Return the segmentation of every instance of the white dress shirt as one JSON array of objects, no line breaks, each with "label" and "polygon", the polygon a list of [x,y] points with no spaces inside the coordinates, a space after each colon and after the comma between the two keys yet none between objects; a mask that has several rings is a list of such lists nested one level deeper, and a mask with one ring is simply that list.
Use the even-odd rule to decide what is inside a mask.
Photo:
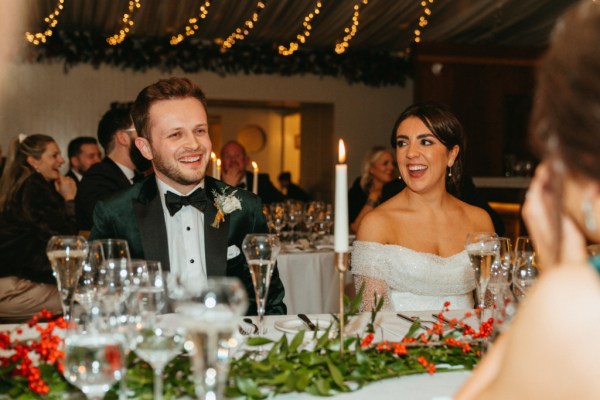
[{"label": "white dress shirt", "polygon": [[[182,194],[157,178],[156,179],[163,211],[165,222],[169,254],[170,270],[167,281],[168,287],[173,288],[175,282],[192,284],[195,288],[202,288],[207,279],[204,236],[204,213],[192,206],[183,206],[175,215],[171,216],[165,204],[165,195],[167,191],[182,196]],[[204,188],[204,181],[188,193],[188,194],[199,188]]]},{"label": "white dress shirt", "polygon": [[135,171],[128,167],[113,160],[118,167],[119,167],[126,177],[132,184],[134,183],[133,180],[135,176]]}]

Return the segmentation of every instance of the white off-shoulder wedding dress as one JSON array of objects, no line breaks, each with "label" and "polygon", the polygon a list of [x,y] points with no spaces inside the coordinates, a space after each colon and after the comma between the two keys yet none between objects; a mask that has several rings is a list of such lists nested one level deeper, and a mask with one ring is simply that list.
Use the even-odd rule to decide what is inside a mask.
[{"label": "white off-shoulder wedding dress", "polygon": [[351,269],[358,290],[363,282],[367,283],[363,298],[363,305],[372,303],[374,292],[386,299],[385,308],[400,311],[441,310],[445,302],[449,300],[451,309],[466,309],[473,308],[474,302],[473,292],[476,287],[476,280],[466,250],[449,257],[441,257],[434,254],[418,252],[398,245],[384,244],[372,242],[354,241],[351,259]]}]

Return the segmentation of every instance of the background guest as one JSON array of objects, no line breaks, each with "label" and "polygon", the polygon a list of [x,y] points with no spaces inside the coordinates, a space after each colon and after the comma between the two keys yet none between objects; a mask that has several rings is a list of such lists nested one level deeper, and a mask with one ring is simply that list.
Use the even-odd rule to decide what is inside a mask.
[{"label": "background guest", "polygon": [[450,301],[453,308],[473,308],[473,292],[476,286],[475,278],[464,244],[467,233],[478,231],[492,231],[493,225],[487,213],[482,209],[465,203],[450,194],[456,191],[462,170],[464,141],[462,126],[454,115],[441,105],[433,103],[424,103],[411,106],[402,112],[393,129],[391,141],[396,150],[396,157],[401,177],[407,184],[406,189],[367,214],[361,223],[352,251],[352,270],[356,286],[366,285],[361,309],[370,311],[373,306],[375,293],[384,298],[387,309],[406,310],[432,310],[441,309],[445,301]]},{"label": "background guest", "polygon": [[586,241],[600,243],[600,51],[600,2],[583,1],[570,9],[556,25],[550,47],[539,68],[530,132],[530,136],[542,161],[531,183],[523,209],[523,216],[529,232],[535,241],[544,271],[519,308],[508,330],[499,337],[456,398],[461,399],[596,399],[600,398],[600,381],[597,376],[600,360],[600,344],[595,338],[595,333],[600,331],[600,320],[596,313],[600,306],[600,257],[586,258]]},{"label": "background guest", "polygon": [[73,199],[76,193],[76,184],[71,178],[61,176],[60,168],[64,160],[57,145],[50,136],[39,134],[27,136],[21,134],[11,142],[7,161],[7,165],[0,181],[0,317],[28,317],[39,312],[44,308],[54,312],[61,312],[61,303],[46,251],[46,245],[51,236],[76,234]]},{"label": "background guest", "polygon": [[[251,191],[253,187],[253,173],[246,170],[250,162],[250,158],[247,156],[245,148],[239,143],[235,141],[229,141],[221,148],[222,171],[221,180],[229,185],[239,187]],[[274,187],[267,173],[259,173],[258,178],[258,195],[264,203],[280,202],[284,200],[283,194]]]},{"label": "background guest", "polygon": [[135,147],[133,142],[137,135],[131,119],[129,108],[117,107],[112,107],[103,116],[98,125],[98,141],[105,151],[106,157],[99,163],[92,166],[81,181],[76,201],[76,210],[78,229],[83,230],[90,230],[92,226],[92,217],[94,208],[98,200],[104,199],[117,192],[131,186],[135,177],[135,166],[130,155],[131,147]]},{"label": "background guest", "polygon": [[281,193],[283,194],[285,199],[291,199],[306,202],[310,201],[310,195],[297,185],[291,181],[291,173],[288,171],[284,171],[278,176],[278,180],[281,188]]},{"label": "background guest", "polygon": [[74,139],[69,142],[67,151],[69,160],[70,169],[66,175],[72,178],[78,185],[84,175],[91,166],[100,162],[102,158],[101,152],[96,139],[92,137],[81,136]]},{"label": "background guest", "polygon": [[348,194],[349,198],[348,202],[350,227],[353,232],[357,232],[360,223],[366,214],[380,204],[383,185],[395,179],[396,173],[396,168],[394,162],[394,156],[390,151],[381,146],[376,146],[371,149],[363,158],[361,166],[361,176],[356,179],[350,189]]}]

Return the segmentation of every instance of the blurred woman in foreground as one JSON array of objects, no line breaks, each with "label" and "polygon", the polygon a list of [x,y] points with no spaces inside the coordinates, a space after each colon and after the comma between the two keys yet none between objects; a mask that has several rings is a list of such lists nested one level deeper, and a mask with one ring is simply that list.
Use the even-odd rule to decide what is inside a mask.
[{"label": "blurred woman in foreground", "polygon": [[595,336],[600,330],[600,260],[598,256],[587,259],[585,241],[600,243],[600,50],[600,1],[585,0],[570,9],[556,25],[550,48],[540,67],[530,133],[533,142],[543,161],[531,184],[523,210],[523,215],[529,232],[536,242],[543,266],[549,266],[523,302],[509,329],[499,339],[458,394],[457,399],[503,399],[526,398],[553,399],[600,399],[600,343]]},{"label": "blurred woman in foreground", "polygon": [[8,155],[7,164],[0,180],[0,317],[18,318],[31,316],[44,308],[54,312],[60,312],[61,304],[53,274],[46,253],[46,244],[52,235],[65,235],[77,233],[74,216],[74,199],[76,192],[76,183],[70,178],[61,176],[59,169],[64,160],[56,143],[50,136],[38,134],[27,136],[21,134],[12,141]]}]

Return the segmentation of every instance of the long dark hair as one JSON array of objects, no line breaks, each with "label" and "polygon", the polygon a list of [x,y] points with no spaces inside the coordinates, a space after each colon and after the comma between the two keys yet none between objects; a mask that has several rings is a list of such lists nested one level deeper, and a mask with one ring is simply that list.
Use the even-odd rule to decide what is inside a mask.
[{"label": "long dark hair", "polygon": [[0,180],[0,212],[4,212],[6,207],[10,200],[20,189],[24,181],[35,171],[31,165],[27,162],[27,158],[30,156],[37,160],[39,160],[45,151],[48,144],[54,142],[53,138],[47,135],[41,134],[35,134],[27,136],[22,134],[12,139],[7,156],[6,165],[2,176]]},{"label": "long dark hair", "polygon": [[450,168],[451,176],[446,175],[446,190],[450,193],[457,196],[460,194],[460,184],[462,175],[464,160],[464,153],[466,145],[465,140],[465,135],[462,126],[454,114],[450,112],[446,106],[439,103],[431,102],[425,102],[412,105],[405,109],[399,116],[394,125],[391,135],[391,144],[394,149],[396,148],[396,136],[399,125],[405,120],[410,117],[418,117],[439,141],[450,151],[456,144],[460,148],[456,159],[452,167]]}]

